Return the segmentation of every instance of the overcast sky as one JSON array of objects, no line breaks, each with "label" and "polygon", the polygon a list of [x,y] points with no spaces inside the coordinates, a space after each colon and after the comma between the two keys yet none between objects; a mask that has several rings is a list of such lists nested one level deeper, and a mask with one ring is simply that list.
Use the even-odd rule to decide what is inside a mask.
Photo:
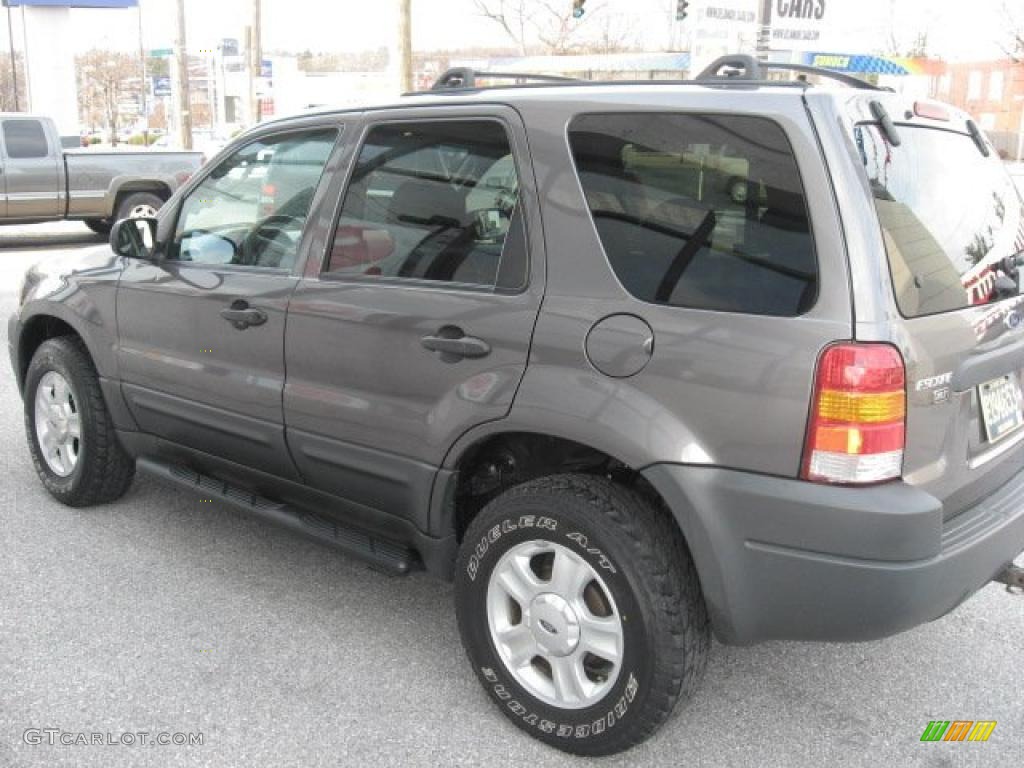
[{"label": "overcast sky", "polygon": [[[826,0],[826,13],[821,40],[811,46],[814,50],[845,52],[877,52],[888,48],[891,28],[901,45],[907,45],[919,31],[928,31],[930,51],[953,59],[981,59],[999,56],[999,32],[1007,27],[1000,11],[1007,0]],[[329,51],[358,51],[393,44],[397,0],[263,0],[263,44],[265,49]],[[479,15],[472,0],[412,0],[415,50],[453,49],[472,45],[497,46],[510,42],[497,25]],[[626,29],[639,47],[655,50],[664,48],[673,0],[588,0],[593,28],[597,29],[602,15],[618,29]],[[210,47],[223,37],[242,37],[252,0],[186,0],[190,49]],[[138,10],[71,10],[78,50],[102,47],[138,50]],[[141,0],[144,35],[147,48],[170,47],[173,42],[175,0]],[[759,0],[691,0],[692,9],[704,5],[755,9]],[[1012,6],[1024,6],[1024,0],[1008,0]],[[6,19],[2,20],[3,42],[6,42]],[[570,6],[572,0],[549,0]]]}]

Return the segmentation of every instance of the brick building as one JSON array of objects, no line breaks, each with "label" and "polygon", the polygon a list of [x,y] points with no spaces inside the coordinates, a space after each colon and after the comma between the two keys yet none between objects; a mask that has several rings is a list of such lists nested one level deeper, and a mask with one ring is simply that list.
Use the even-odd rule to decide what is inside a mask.
[{"label": "brick building", "polygon": [[934,96],[966,110],[976,118],[1002,155],[1016,159],[1020,150],[1022,122],[1022,113],[1024,109],[1024,64],[1005,60],[964,63],[948,63],[945,73],[933,79]]}]

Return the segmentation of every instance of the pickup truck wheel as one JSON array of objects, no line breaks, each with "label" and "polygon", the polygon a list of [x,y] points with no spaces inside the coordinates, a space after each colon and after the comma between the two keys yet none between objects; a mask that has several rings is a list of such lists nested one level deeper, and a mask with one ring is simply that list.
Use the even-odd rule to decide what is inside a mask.
[{"label": "pickup truck wheel", "polygon": [[131,193],[124,197],[118,207],[116,219],[135,218],[152,218],[156,216],[164,201],[158,196],[152,193],[145,192]]},{"label": "pickup truck wheel", "polygon": [[108,219],[86,219],[84,222],[87,227],[95,233],[105,235],[109,234],[112,227],[112,221]]},{"label": "pickup truck wheel", "polygon": [[47,340],[37,350],[28,367],[24,397],[24,416],[27,436],[35,469],[44,486],[59,502],[76,507],[112,501],[123,495],[133,480],[135,464],[118,441],[99,386],[98,376],[83,343],[76,337],[67,336]]},{"label": "pickup truck wheel", "polygon": [[696,572],[683,539],[670,518],[633,491],[602,477],[566,474],[542,478],[511,489],[490,502],[470,524],[460,550],[456,574],[456,606],[462,641],[479,680],[504,714],[530,735],[567,752],[592,756],[612,754],[634,746],[653,734],[668,717],[679,699],[691,695],[704,673],[710,644],[709,623]]}]

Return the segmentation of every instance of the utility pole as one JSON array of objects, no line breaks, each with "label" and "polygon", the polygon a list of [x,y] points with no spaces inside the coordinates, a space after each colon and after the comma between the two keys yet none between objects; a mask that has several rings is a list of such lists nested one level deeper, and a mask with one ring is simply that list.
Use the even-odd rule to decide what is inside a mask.
[{"label": "utility pole", "polygon": [[400,86],[401,92],[405,93],[413,91],[411,9],[411,0],[398,0],[399,4],[398,43]]},{"label": "utility pole", "polygon": [[759,59],[763,60],[767,59],[771,46],[772,0],[761,0],[758,17],[756,52]]},{"label": "utility pole", "polygon": [[144,146],[149,147],[149,120],[147,100],[147,90],[148,92],[146,57],[143,34],[142,3],[138,3],[138,25],[139,47],[141,78],[140,90],[141,110],[144,123],[143,135],[144,139]]},{"label": "utility pole", "polygon": [[261,107],[256,90],[256,79],[262,74],[261,20],[261,0],[252,0],[252,16],[251,29],[249,35],[249,98],[251,113],[251,119],[253,123],[259,122],[261,118]]},{"label": "utility pole", "polygon": [[9,38],[9,47],[11,62],[11,71],[13,87],[14,105],[14,112],[20,112],[18,90],[17,67],[16,55],[14,45],[13,24],[11,6],[7,5],[7,15]]},{"label": "utility pole", "polygon": [[190,109],[190,92],[185,15],[185,0],[177,0],[177,32],[175,44],[175,51],[178,87],[178,121],[181,144],[184,149],[192,149],[192,125]]}]

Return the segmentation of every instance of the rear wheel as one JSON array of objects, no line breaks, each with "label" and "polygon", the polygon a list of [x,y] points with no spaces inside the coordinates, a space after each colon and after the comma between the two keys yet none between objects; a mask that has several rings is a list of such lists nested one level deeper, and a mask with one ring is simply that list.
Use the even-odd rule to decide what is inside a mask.
[{"label": "rear wheel", "polygon": [[112,221],[108,219],[86,219],[84,221],[85,225],[95,233],[105,235],[109,234],[112,226]]},{"label": "rear wheel", "polygon": [[504,493],[482,510],[467,530],[456,571],[457,614],[464,646],[482,684],[507,717],[526,732],[564,751],[593,756],[611,754],[634,746],[653,734],[668,717],[678,700],[693,693],[705,669],[710,640],[707,614],[689,553],[674,522],[638,494],[604,478],[584,475],[559,475],[532,481]]},{"label": "rear wheel", "polygon": [[117,219],[136,218],[154,218],[165,201],[155,194],[147,192],[137,192],[126,195],[118,206]]},{"label": "rear wheel", "polygon": [[54,497],[66,505],[78,507],[115,500],[124,494],[134,477],[134,462],[118,441],[99,386],[98,377],[83,343],[76,337],[67,336],[47,340],[37,350],[27,370],[24,398],[24,415],[27,437],[36,471],[43,484]]}]

